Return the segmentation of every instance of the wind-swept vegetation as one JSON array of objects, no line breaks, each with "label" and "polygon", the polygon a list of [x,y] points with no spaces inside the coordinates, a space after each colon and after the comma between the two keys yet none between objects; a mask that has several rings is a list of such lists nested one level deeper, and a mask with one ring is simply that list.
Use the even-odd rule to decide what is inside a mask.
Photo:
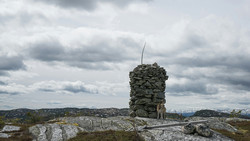
[{"label": "wind-swept vegetation", "polygon": [[236,133],[227,131],[228,130],[224,130],[212,129],[230,138],[235,140],[236,141],[249,141],[250,139],[250,121],[239,121],[235,122],[233,121],[229,121],[231,122],[227,122],[231,125],[235,127],[240,131]]},{"label": "wind-swept vegetation", "polygon": [[144,141],[144,139],[136,134],[135,132],[131,131],[119,131],[107,130],[109,131],[105,131],[89,132],[82,132],[80,133],[75,137],[69,140],[70,141]]}]

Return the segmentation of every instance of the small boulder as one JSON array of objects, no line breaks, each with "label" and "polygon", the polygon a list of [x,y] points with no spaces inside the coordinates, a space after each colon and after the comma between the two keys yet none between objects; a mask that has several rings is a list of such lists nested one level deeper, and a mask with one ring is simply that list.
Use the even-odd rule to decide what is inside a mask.
[{"label": "small boulder", "polygon": [[195,131],[195,126],[192,124],[190,123],[182,127],[182,129],[183,133],[188,134],[193,134]]},{"label": "small boulder", "polygon": [[136,110],[136,115],[140,117],[148,117],[148,113],[144,110],[143,109],[140,109]]},{"label": "small boulder", "polygon": [[129,117],[135,117],[136,115],[134,111],[130,111],[129,115],[131,116]]},{"label": "small boulder", "polygon": [[143,99],[139,99],[135,101],[136,106],[137,105],[149,103],[151,102],[151,99],[145,98],[141,98]]},{"label": "small boulder", "polygon": [[153,113],[149,113],[148,117],[151,118],[156,118],[157,117],[157,113],[155,112],[151,112]]},{"label": "small boulder", "polygon": [[198,124],[194,127],[196,128],[196,132],[200,135],[206,137],[211,137],[212,136],[212,132],[209,127],[203,124]]},{"label": "small boulder", "polygon": [[20,127],[16,126],[9,125],[5,125],[2,130],[2,132],[7,132],[5,131],[9,132],[14,131],[19,131],[20,129]]},{"label": "small boulder", "polygon": [[4,133],[0,133],[0,138],[7,138],[11,137],[11,135]]}]

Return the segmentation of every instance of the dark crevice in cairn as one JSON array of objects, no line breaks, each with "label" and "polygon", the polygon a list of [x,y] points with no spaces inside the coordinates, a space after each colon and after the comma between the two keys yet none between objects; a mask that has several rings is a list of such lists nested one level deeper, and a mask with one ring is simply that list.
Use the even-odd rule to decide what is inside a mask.
[{"label": "dark crevice in cairn", "polygon": [[166,102],[165,97],[165,86],[166,88],[165,82],[168,78],[168,77],[164,68],[157,65],[159,64],[155,63],[153,64],[146,64],[138,65],[134,70],[129,73],[130,81],[130,89],[131,87],[130,96],[130,103],[129,101],[130,109],[130,116],[133,117],[142,117],[155,118],[157,117],[157,113],[156,109],[157,105],[158,104],[163,101]]}]

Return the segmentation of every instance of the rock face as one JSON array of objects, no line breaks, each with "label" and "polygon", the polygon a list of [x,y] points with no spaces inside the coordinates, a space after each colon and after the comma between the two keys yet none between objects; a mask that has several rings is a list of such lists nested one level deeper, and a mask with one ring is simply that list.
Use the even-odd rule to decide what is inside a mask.
[{"label": "rock face", "polygon": [[182,129],[183,133],[188,134],[193,134],[195,131],[195,126],[194,125],[190,123],[191,124],[188,124],[182,127]]},{"label": "rock face", "polygon": [[[237,129],[229,124],[228,124],[224,121],[228,121],[233,118],[216,117],[188,117],[184,119],[187,120],[191,121],[204,120],[208,120],[208,123],[207,123],[210,128],[217,129],[222,129],[226,130],[230,132],[237,132]],[[247,120],[246,118],[245,120]]]},{"label": "rock face", "polygon": [[8,138],[12,136],[6,133],[0,133],[0,139],[3,138]]},{"label": "rock face", "polygon": [[156,118],[157,115],[156,110],[156,106],[162,101],[166,102],[165,101],[165,81],[169,78],[167,77],[165,69],[157,65],[157,63],[153,63],[155,64],[146,64],[138,65],[134,70],[129,73],[130,81],[130,89],[131,87],[130,96],[131,97],[129,102],[130,108],[130,116],[133,117],[137,116],[140,117],[145,117]]},{"label": "rock face", "polygon": [[212,133],[209,127],[203,124],[199,124],[195,126],[196,132],[200,135],[205,137],[209,137],[212,136]]},{"label": "rock face", "polygon": [[[89,132],[96,131],[113,130],[134,131],[134,126],[136,124],[137,130],[146,125],[148,126],[166,124],[178,123],[177,121],[166,119],[168,120],[159,120],[147,118],[142,118],[138,117],[134,118],[126,116],[124,117],[118,116],[120,117],[112,117],[106,118],[92,117],[85,116],[81,117],[68,117],[57,119],[61,122],[50,124],[38,124],[34,126],[29,128],[30,133],[33,135],[33,139],[37,141],[65,141],[75,136],[78,132],[83,131],[87,131]],[[208,138],[203,136],[199,136],[190,134],[184,134],[182,131],[181,126],[173,126],[173,127],[143,130],[138,133],[147,141],[161,141],[176,140],[180,140],[187,141],[185,140],[194,141],[219,141],[230,140],[230,139],[222,135],[215,132]]]},{"label": "rock face", "polygon": [[5,132],[8,131],[6,132],[15,131],[19,131],[20,129],[20,127],[11,125],[5,125],[2,130],[1,132]]},{"label": "rock face", "polygon": [[0,132],[0,138],[7,138],[11,137],[11,134],[9,133],[14,132],[21,130],[20,129],[20,127],[11,125],[5,125],[1,131]]},{"label": "rock face", "polygon": [[183,133],[188,134],[196,134],[206,137],[210,137],[212,136],[212,132],[209,127],[203,124],[200,124],[194,125],[190,123],[191,124],[188,124],[182,127],[182,129]]},{"label": "rock face", "polygon": [[76,136],[78,132],[83,131],[84,131],[82,128],[77,126],[78,125],[67,124],[63,122],[63,123],[46,124],[42,125],[43,124],[38,124],[29,128],[29,131],[32,135],[35,140],[40,141],[65,141]]}]

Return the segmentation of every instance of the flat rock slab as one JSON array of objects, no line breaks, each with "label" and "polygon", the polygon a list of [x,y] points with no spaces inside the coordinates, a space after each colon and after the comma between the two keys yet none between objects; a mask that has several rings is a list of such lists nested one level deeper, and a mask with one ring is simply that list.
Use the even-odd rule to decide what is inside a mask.
[{"label": "flat rock slab", "polygon": [[18,131],[20,130],[20,127],[16,126],[9,125],[5,125],[1,131],[1,132],[5,132]]},{"label": "flat rock slab", "polygon": [[9,138],[11,135],[4,133],[0,133],[0,138]]},{"label": "flat rock slab", "polygon": [[33,138],[37,141],[65,141],[76,136],[78,132],[85,131],[80,127],[79,127],[76,125],[68,124],[64,122],[62,123],[44,124],[38,124],[29,128],[29,132],[32,134]]},{"label": "flat rock slab", "polygon": [[[172,119],[161,120],[146,118],[137,118],[139,117],[134,118],[123,116],[104,118],[85,116],[80,117],[66,117],[57,119],[58,123],[48,124],[40,124],[33,126],[29,128],[29,132],[34,136],[34,140],[41,141],[47,141],[51,140],[58,141],[65,141],[76,136],[78,132],[85,131],[91,132],[94,131],[116,130],[130,131],[134,131],[134,125],[136,125],[137,129],[146,125],[149,126],[167,124],[179,123],[178,121],[170,120]],[[176,140],[180,140],[187,141],[185,140],[194,141],[230,141],[230,139],[216,132],[215,131],[211,137],[206,137],[195,135],[189,135],[185,134],[181,131],[182,126],[173,126],[175,127],[159,128],[157,129],[143,130],[138,133],[147,141],[161,141]]]}]

